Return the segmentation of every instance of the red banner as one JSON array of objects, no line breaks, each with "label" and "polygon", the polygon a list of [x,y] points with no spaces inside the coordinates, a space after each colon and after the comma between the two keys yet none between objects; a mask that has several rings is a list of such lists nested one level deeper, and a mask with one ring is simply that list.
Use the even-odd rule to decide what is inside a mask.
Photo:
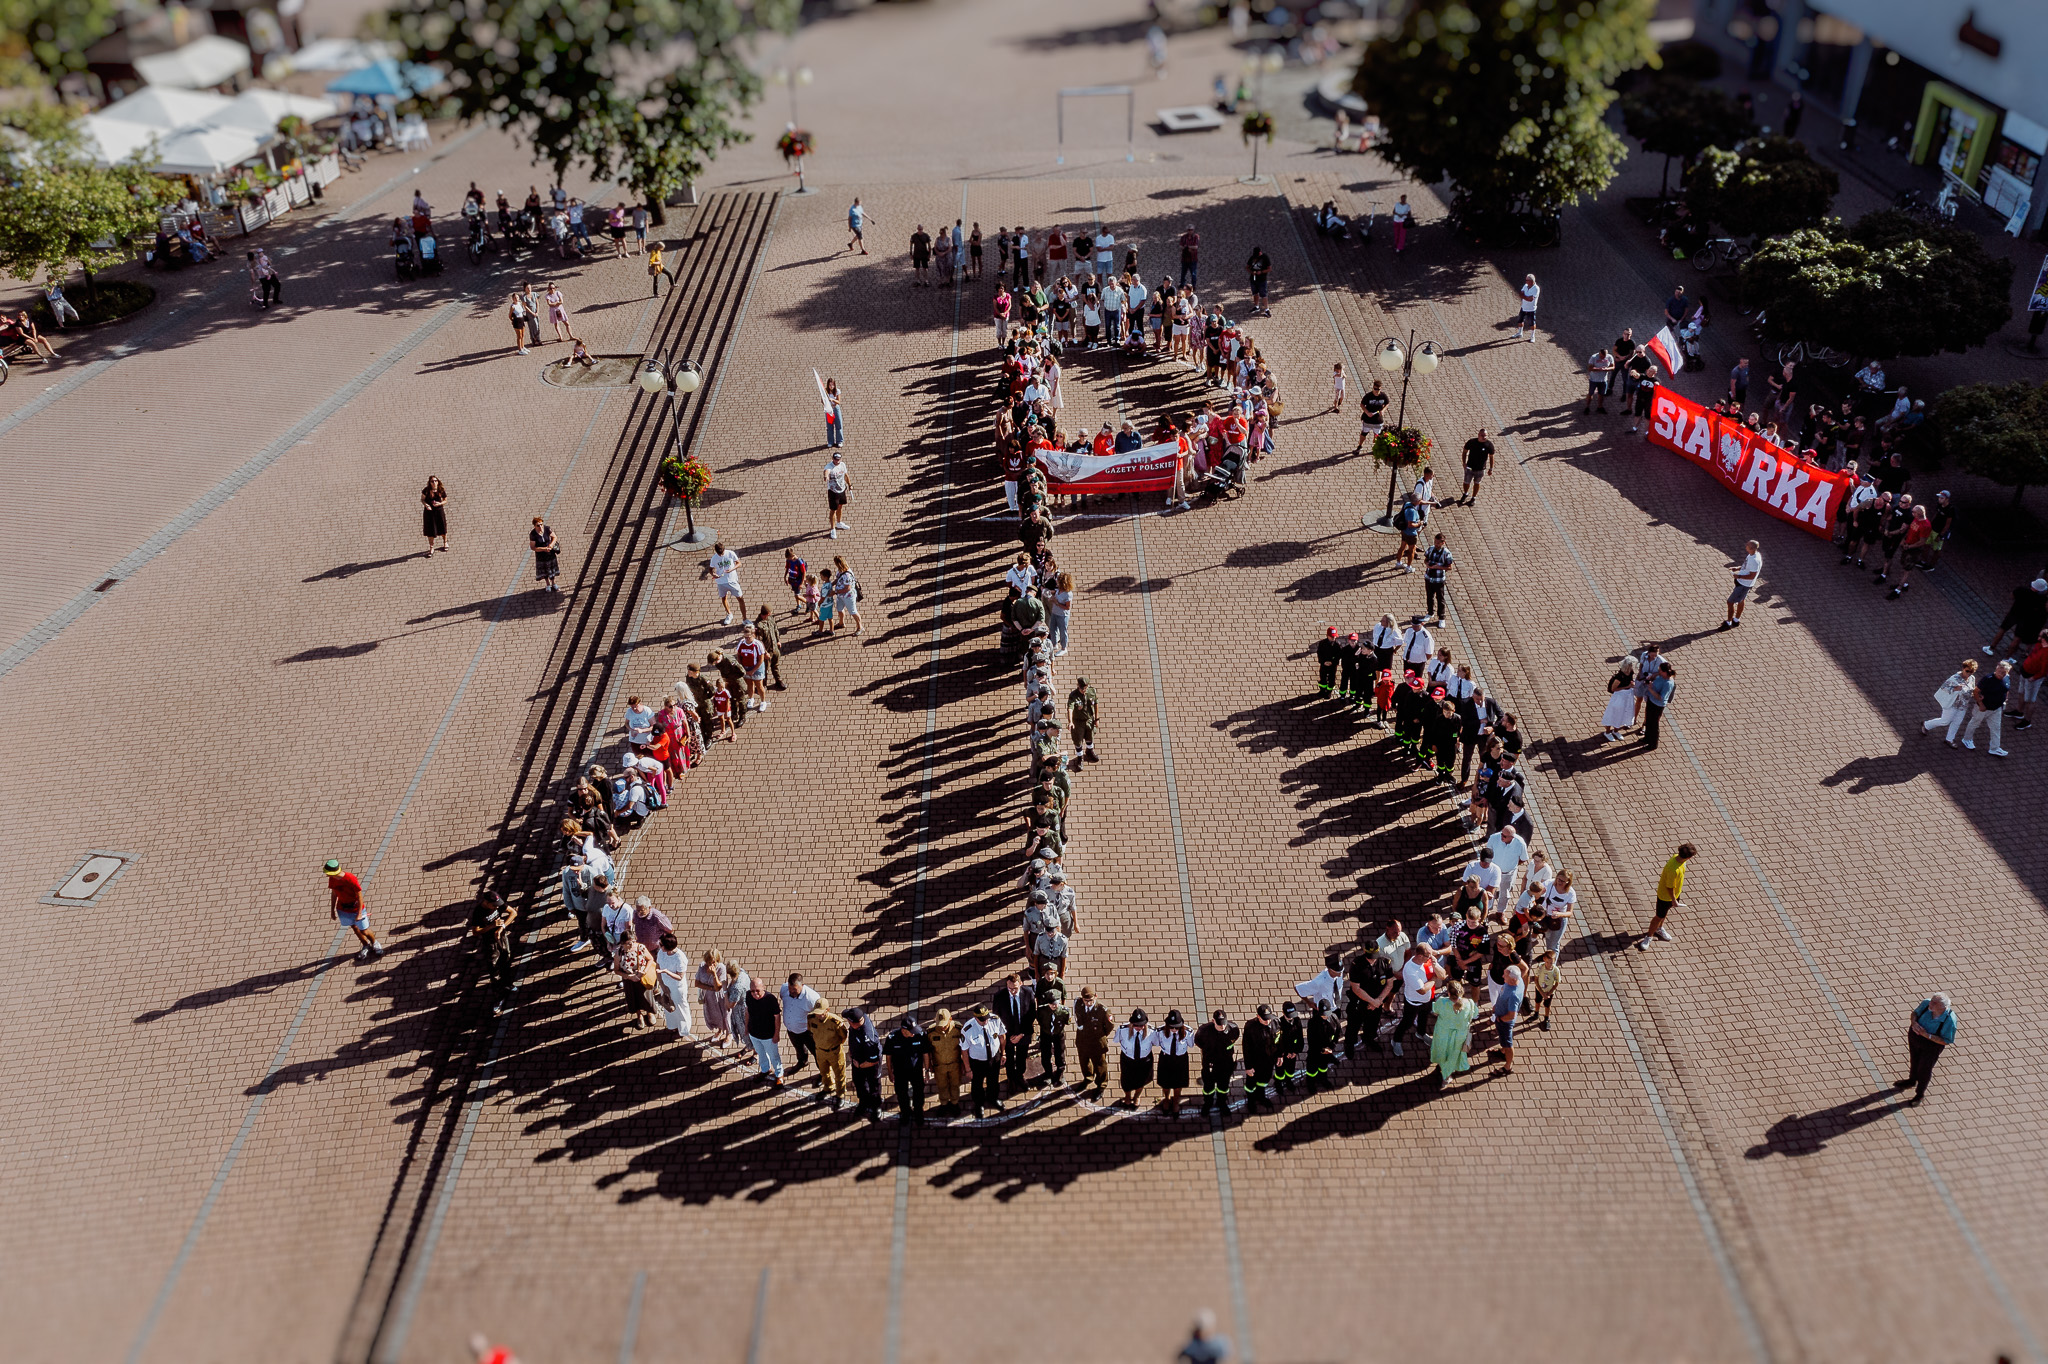
[{"label": "red banner", "polygon": [[1033,458],[1046,473],[1050,493],[1091,495],[1172,489],[1179,447],[1176,442],[1168,442],[1102,457],[1085,452],[1068,452],[1042,446],[1032,449]]},{"label": "red banner", "polygon": [[1651,443],[1683,455],[1716,477],[1727,488],[1760,509],[1824,537],[1831,537],[1836,511],[1853,482],[1848,476],[1822,468],[1766,441],[1748,427],[1661,387],[1655,394],[1649,428]]}]

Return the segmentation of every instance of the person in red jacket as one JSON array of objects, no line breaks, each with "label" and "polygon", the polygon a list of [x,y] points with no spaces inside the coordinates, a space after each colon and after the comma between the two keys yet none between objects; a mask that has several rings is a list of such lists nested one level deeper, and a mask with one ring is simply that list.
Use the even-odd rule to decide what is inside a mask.
[{"label": "person in red jacket", "polygon": [[383,956],[385,949],[372,930],[360,880],[355,874],[344,870],[339,858],[329,858],[323,868],[330,890],[330,914],[333,919],[352,930],[362,946],[355,958],[360,962]]}]

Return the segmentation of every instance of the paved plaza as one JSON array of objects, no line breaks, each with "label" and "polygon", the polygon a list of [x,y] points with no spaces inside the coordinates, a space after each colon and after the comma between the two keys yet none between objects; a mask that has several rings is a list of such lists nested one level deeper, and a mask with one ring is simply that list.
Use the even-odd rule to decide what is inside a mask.
[{"label": "paved plaza", "polygon": [[[1683,461],[1580,411],[1583,356],[1626,324],[1653,331],[1669,264],[1610,195],[1567,216],[1562,250],[1480,255],[1451,240],[1438,199],[1377,160],[1280,141],[1252,185],[1236,132],[1123,146],[1119,111],[1053,163],[1051,90],[1141,75],[1143,24],[1070,0],[1021,9],[975,2],[867,9],[807,26],[783,58],[817,68],[804,113],[822,141],[801,197],[771,151],[781,92],[664,228],[679,282],[653,299],[640,260],[504,260],[400,285],[379,227],[417,186],[437,206],[542,179],[508,137],[441,128],[431,152],[375,159],[306,221],[269,230],[287,306],[255,313],[233,267],[169,278],[153,315],[65,343],[65,364],[0,388],[11,570],[0,610],[4,894],[18,925],[0,965],[4,1353],[32,1360],[460,1361],[475,1330],[542,1361],[1165,1361],[1206,1306],[1246,1360],[1951,1361],[2048,1360],[2048,1169],[2037,948],[2048,881],[2041,739],[2008,731],[2005,763],[1921,738],[1932,690],[1989,635],[2042,546],[1965,538],[1912,595],[1888,603],[1816,537],[1752,511]],[[1522,720],[1540,845],[1579,879],[1555,1027],[1439,1090],[1416,1049],[1339,1063],[1337,1090],[1226,1118],[1116,1110],[1055,1088],[982,1122],[873,1125],[656,1030],[636,1031],[560,911],[545,832],[582,762],[618,754],[627,695],[658,696],[737,632],[651,473],[677,414],[637,388],[543,383],[565,345],[512,353],[503,308],[511,283],[557,279],[593,353],[696,358],[707,375],[681,426],[717,479],[697,518],[739,553],[749,602],[783,612],[786,684],[620,850],[624,886],[670,915],[683,943],[892,1020],[972,1007],[1023,961],[1017,933],[1027,758],[1018,678],[997,657],[1002,574],[1017,546],[994,454],[992,278],[910,287],[908,235],[952,223],[1111,228],[1156,281],[1188,225],[1202,232],[1202,294],[1243,318],[1252,247],[1274,258],[1273,316],[1247,322],[1288,402],[1244,498],[1165,516],[1155,494],[1092,504],[1055,541],[1078,592],[1060,690],[1084,674],[1103,698],[1102,761],[1077,775],[1069,826],[1080,923],[1068,976],[1124,1015],[1278,1005],[1333,952],[1444,906],[1477,836],[1363,715],[1314,696],[1314,642],[1423,610],[1422,585],[1360,521],[1385,495],[1349,412],[1325,416],[1332,363],[1369,380],[1376,340],[1413,329],[1449,356],[1407,399],[1446,479],[1480,426],[1500,444],[1480,502],[1435,514],[1457,557],[1443,642]],[[1199,374],[1166,361],[1074,354],[1066,370],[1068,429],[1200,407]],[[1660,750],[1598,743],[1606,678],[1623,653],[1662,640],[1682,673]],[[864,630],[821,637],[789,619],[779,560],[792,546],[816,568],[843,554],[862,579]],[[515,1007],[499,1018],[463,924],[487,885],[524,910]],[[1408,254],[1319,241],[1307,210],[1409,194],[1422,225]],[[1922,1106],[1899,1106],[1907,1014],[1934,989],[1953,993],[1963,1025]],[[845,393],[854,528],[828,541],[814,368]],[[1138,105],[1196,103],[1235,56],[1219,30],[1185,37]],[[358,872],[388,955],[359,965],[326,909],[324,858]],[[1663,862],[1685,840],[1700,848],[1671,943],[1635,953]],[[88,911],[42,900],[95,849],[131,862]],[[1744,630],[1717,632],[1731,564],[1755,537],[1767,565]],[[422,557],[416,490],[433,473],[450,488],[451,552]],[[543,514],[564,541],[562,596],[535,591],[525,529]],[[1743,342],[1732,311],[1679,391],[1709,399]],[[1533,269],[1545,284],[1538,344],[1513,341],[1514,284]],[[870,209],[869,258],[844,253],[852,196]],[[2005,491],[1958,481],[1967,508],[1995,508]]]}]

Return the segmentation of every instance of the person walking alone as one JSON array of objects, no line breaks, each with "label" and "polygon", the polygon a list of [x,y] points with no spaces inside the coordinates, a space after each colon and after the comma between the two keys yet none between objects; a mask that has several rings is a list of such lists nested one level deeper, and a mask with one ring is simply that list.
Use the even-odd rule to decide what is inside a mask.
[{"label": "person walking alone", "polygon": [[[824,471],[823,479],[828,501],[828,538],[837,539],[841,531],[851,527],[843,520],[843,511],[850,498],[851,479],[849,467],[835,448]],[[828,436],[836,428],[836,423],[829,423]]]},{"label": "person walking alone", "polygon": [[530,547],[535,557],[536,580],[544,584],[547,592],[560,592],[557,582],[560,570],[560,548],[558,538],[541,516],[534,516],[529,534]]},{"label": "person walking alone", "polygon": [[850,253],[857,246],[861,255],[868,255],[864,242],[864,230],[866,222],[866,212],[861,203],[860,199],[856,196],[848,210],[847,217],[850,238],[847,249]]},{"label": "person walking alone", "polygon": [[1907,1104],[1916,1106],[1922,1101],[1934,1068],[1947,1046],[1955,1040],[1957,1023],[1955,1012],[1947,995],[1937,992],[1917,1006],[1910,1020],[1907,1040],[1910,1063],[1910,1075],[1895,1082],[1892,1088],[1901,1091],[1911,1087],[1915,1092]]},{"label": "person walking alone", "polygon": [[1724,630],[1738,627],[1742,622],[1742,617],[1747,598],[1756,586],[1763,562],[1758,541],[1752,539],[1745,542],[1745,557],[1733,570],[1733,587],[1727,599],[1725,618],[1718,628]]},{"label": "person walking alone", "polygon": [[1520,309],[1517,327],[1517,338],[1533,343],[1535,339],[1537,310],[1541,291],[1534,274],[1528,273],[1520,290]]},{"label": "person walking alone", "polygon": [[360,879],[353,873],[345,871],[339,859],[329,858],[322,867],[330,890],[330,915],[333,920],[352,931],[362,946],[354,960],[364,962],[383,956],[386,949],[378,940],[370,925],[369,913],[364,902]]},{"label": "person walking alone", "polygon": [[824,383],[824,401],[826,428],[826,441],[828,448],[837,449],[845,443],[844,422],[840,391],[835,379],[827,378]]},{"label": "person walking alone", "polygon": [[1665,924],[1668,917],[1675,908],[1683,906],[1682,895],[1689,862],[1697,853],[1696,847],[1688,842],[1679,846],[1674,856],[1668,859],[1660,875],[1656,893],[1656,909],[1646,933],[1634,945],[1638,951],[1647,951],[1651,940],[1674,941]]},{"label": "person walking alone", "polygon": [[434,541],[437,537],[442,541],[441,548],[444,553],[448,550],[448,535],[446,509],[448,498],[447,490],[438,476],[430,476],[421,493],[423,533],[428,542],[424,556],[431,558],[434,551]]}]

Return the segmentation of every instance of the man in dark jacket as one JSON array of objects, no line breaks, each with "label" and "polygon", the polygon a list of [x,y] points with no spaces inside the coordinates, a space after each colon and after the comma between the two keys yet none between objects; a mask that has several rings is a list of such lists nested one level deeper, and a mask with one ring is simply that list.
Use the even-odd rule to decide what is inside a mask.
[{"label": "man in dark jacket", "polygon": [[[1318,692],[1327,697],[1337,685],[1339,664],[1350,651],[1345,643],[1341,641],[1337,627],[1329,627],[1324,639],[1317,643],[1315,650],[1318,666]],[[1355,673],[1355,663],[1347,672]]]},{"label": "man in dark jacket", "polygon": [[1278,1051],[1278,1031],[1272,1020],[1271,1006],[1263,1004],[1257,1007],[1255,1017],[1246,1024],[1242,1035],[1246,1076],[1247,1110],[1257,1106],[1273,1107],[1270,1087]]},{"label": "man in dark jacket", "polygon": [[1235,1068],[1234,1047],[1240,1034],[1239,1028],[1229,1020],[1225,1011],[1219,1008],[1213,1012],[1210,1021],[1197,1029],[1193,1039],[1202,1056],[1200,1081],[1203,1093],[1203,1113],[1218,1109],[1227,1114],[1230,1084]]},{"label": "man in dark jacket", "polygon": [[882,1048],[890,1069],[901,1120],[912,1125],[922,1125],[924,1121],[925,1078],[932,1059],[931,1043],[912,1016],[905,1016],[898,1029],[885,1040]]},{"label": "man in dark jacket", "polygon": [[780,674],[780,663],[782,652],[779,636],[779,630],[770,607],[762,605],[754,622],[757,635],[768,650],[768,662],[775,689],[782,690],[786,689]]},{"label": "man in dark jacket", "polygon": [[1013,1098],[1026,1087],[1024,1078],[1036,1019],[1037,1003],[1034,985],[1023,982],[1016,973],[1011,973],[997,989],[991,1002],[991,1008],[1004,1025],[1005,1063],[1008,1097]]}]

